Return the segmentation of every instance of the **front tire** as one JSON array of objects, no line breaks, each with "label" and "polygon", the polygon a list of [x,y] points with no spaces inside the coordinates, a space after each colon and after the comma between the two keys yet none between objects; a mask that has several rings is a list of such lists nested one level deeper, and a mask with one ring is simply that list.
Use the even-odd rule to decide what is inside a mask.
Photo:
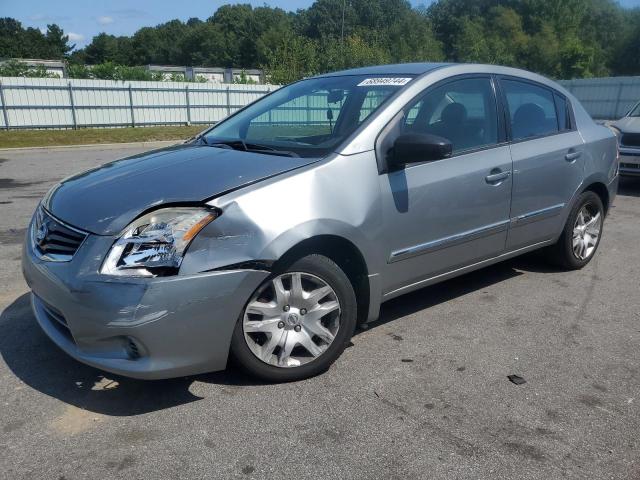
[{"label": "front tire", "polygon": [[551,247],[552,258],[555,263],[566,269],[571,270],[581,269],[591,261],[595,254],[599,245],[603,230],[604,214],[604,209],[602,201],[598,195],[591,191],[586,191],[579,196],[569,215],[562,234],[557,243]]},{"label": "front tire", "polygon": [[263,380],[274,382],[287,382],[311,377],[325,371],[342,354],[353,334],[357,318],[357,306],[354,290],[346,274],[330,259],[321,255],[313,254],[304,257],[273,273],[253,293],[236,324],[231,343],[231,354],[238,363],[251,374]]}]

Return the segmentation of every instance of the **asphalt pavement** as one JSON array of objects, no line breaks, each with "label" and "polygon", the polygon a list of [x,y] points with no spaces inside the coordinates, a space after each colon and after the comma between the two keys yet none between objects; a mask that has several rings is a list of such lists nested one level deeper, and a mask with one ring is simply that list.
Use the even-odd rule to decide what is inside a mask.
[{"label": "asphalt pavement", "polygon": [[[149,147],[102,147],[0,151],[0,479],[229,479],[323,479],[553,479],[557,478],[640,479],[640,180],[625,180],[605,225],[604,236],[595,259],[581,272],[565,272],[549,267],[539,254],[513,260],[398,298],[384,305],[380,320],[354,337],[351,345],[327,373],[306,381],[280,385],[260,384],[233,367],[223,372],[166,381],[147,382],[125,379],[82,365],[58,350],[40,331],[30,311],[26,285],[21,278],[19,256],[25,228],[38,201],[53,184],[68,175]],[[506,376],[517,374],[527,382],[516,386]]]}]

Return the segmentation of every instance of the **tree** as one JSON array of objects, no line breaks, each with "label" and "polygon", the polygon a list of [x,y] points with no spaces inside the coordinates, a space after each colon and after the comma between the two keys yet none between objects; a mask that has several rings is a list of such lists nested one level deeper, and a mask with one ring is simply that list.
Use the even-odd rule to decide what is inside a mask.
[{"label": "tree", "polygon": [[31,27],[24,29],[21,23],[11,18],[0,18],[0,58],[30,58],[61,59],[66,58],[69,53],[75,46],[68,44],[68,37],[58,25],[54,24],[48,25],[45,35],[39,30]]},{"label": "tree", "polygon": [[329,38],[320,43],[320,53],[318,63],[319,69],[321,72],[365,66],[390,63],[390,55],[388,50],[380,45],[368,43],[358,36],[359,35],[349,35],[342,43],[339,39]]},{"label": "tree", "polygon": [[22,57],[25,46],[21,41],[21,38],[24,34],[24,30],[20,22],[12,18],[0,18],[0,58],[13,58]]},{"label": "tree", "polygon": [[[0,18],[0,58],[67,58],[71,64],[138,66],[150,64],[248,68],[264,65],[272,78],[293,80],[310,74],[373,63],[427,61],[458,61],[491,63],[522,67],[556,78],[567,78],[624,74],[640,74],[640,9],[625,9],[614,0],[436,0],[427,8],[415,8],[406,0],[316,0],[309,8],[291,12],[266,6],[254,8],[248,4],[223,5],[205,20],[191,18],[186,22],[174,20],[159,25],[143,27],[129,37],[100,33],[83,49],[73,51],[64,32],[57,25],[50,25],[44,34],[36,28],[26,28],[14,18]],[[133,70],[129,75],[142,75]],[[78,68],[78,75],[86,75]]]},{"label": "tree", "polygon": [[629,26],[625,32],[621,40],[619,48],[613,61],[615,71],[623,75],[638,75],[640,72],[640,8],[632,11],[629,16]]},{"label": "tree", "polygon": [[530,70],[545,73],[553,77],[560,78],[561,74],[560,41],[552,26],[545,22],[541,26],[539,30],[529,37],[527,52],[524,55],[524,67]]},{"label": "tree", "polygon": [[209,22],[203,22],[192,27],[183,38],[179,40],[179,44],[182,54],[180,63],[185,65],[208,66],[217,66],[226,65],[229,61],[224,48],[224,36],[219,27]]},{"label": "tree", "polygon": [[267,62],[264,66],[269,82],[276,84],[286,84],[299,79],[318,73],[318,61],[317,46],[316,42],[305,37],[291,34],[289,37],[283,38],[267,60]]},{"label": "tree", "polygon": [[129,64],[132,51],[132,43],[130,37],[118,37],[104,33],[100,33],[92,39],[92,41],[83,51],[84,56],[83,63],[96,64],[107,62],[112,62],[120,64]]},{"label": "tree", "polygon": [[46,25],[47,27],[45,38],[47,49],[47,53],[46,58],[61,59],[66,57],[75,47],[75,45],[69,45],[69,38],[57,24]]}]

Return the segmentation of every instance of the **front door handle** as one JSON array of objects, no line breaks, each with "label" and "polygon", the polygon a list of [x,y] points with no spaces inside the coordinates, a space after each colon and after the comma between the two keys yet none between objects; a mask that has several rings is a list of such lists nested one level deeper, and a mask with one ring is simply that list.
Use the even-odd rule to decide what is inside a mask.
[{"label": "front door handle", "polygon": [[581,152],[577,151],[571,151],[565,155],[565,160],[569,162],[572,162],[579,158],[581,156]]},{"label": "front door handle", "polygon": [[490,172],[493,172],[484,178],[488,184],[495,185],[500,183],[509,177],[511,173],[510,171],[500,171],[495,169]]}]

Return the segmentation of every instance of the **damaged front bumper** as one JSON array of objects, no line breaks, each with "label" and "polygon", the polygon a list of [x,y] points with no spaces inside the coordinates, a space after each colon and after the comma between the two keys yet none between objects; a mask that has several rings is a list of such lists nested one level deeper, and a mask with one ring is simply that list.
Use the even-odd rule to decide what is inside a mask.
[{"label": "damaged front bumper", "polygon": [[33,251],[29,241],[25,242],[22,261],[24,277],[32,291],[32,306],[36,319],[46,334],[64,351],[81,362],[111,372],[134,378],[155,379],[175,377],[225,369],[234,326],[247,300],[260,283],[270,274],[266,271],[244,269],[152,278],[126,278],[98,274],[100,264],[113,241],[111,237],[89,236],[74,258],[68,262],[42,261]]}]

